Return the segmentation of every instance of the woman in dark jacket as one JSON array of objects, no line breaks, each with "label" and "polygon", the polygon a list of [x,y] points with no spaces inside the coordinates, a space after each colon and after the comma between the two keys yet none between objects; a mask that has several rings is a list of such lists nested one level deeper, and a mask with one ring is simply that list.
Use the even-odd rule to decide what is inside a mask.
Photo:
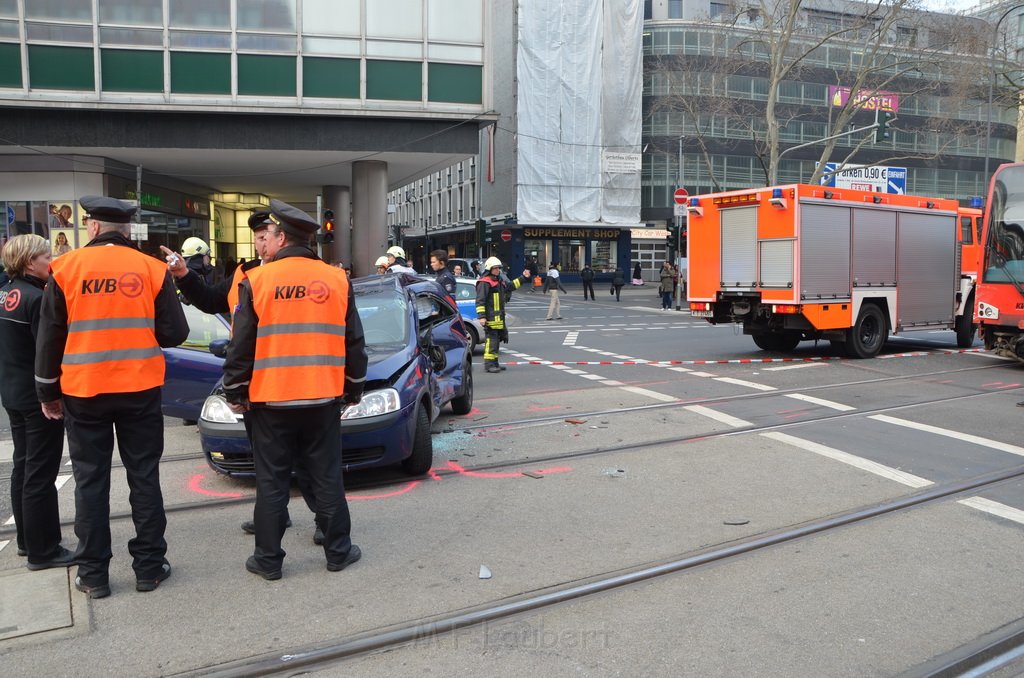
[{"label": "woman in dark jacket", "polygon": [[38,331],[43,292],[49,273],[51,248],[47,240],[37,235],[18,235],[7,242],[2,253],[5,268],[12,279],[0,288],[0,392],[0,400],[8,415],[14,444],[11,499],[16,528],[18,555],[27,556],[30,571],[56,567],[68,567],[73,564],[73,554],[63,547],[55,482],[62,460],[64,431],[62,421],[48,419],[43,414],[36,396],[34,372],[36,335]]},{"label": "woman in dark jacket", "polygon": [[670,310],[672,305],[672,297],[674,289],[675,274],[671,263],[664,261],[660,273],[659,293],[661,294],[661,306],[662,310]]},{"label": "woman in dark jacket", "polygon": [[613,275],[612,286],[614,290],[617,302],[620,301],[620,292],[625,283],[625,275],[621,267],[622,266],[617,266]]}]

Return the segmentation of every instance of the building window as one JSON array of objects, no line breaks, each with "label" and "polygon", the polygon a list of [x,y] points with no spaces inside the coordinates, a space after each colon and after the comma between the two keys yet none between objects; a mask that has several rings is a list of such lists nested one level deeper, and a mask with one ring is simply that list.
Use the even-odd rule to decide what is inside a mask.
[{"label": "building window", "polygon": [[682,4],[682,0],[668,0],[668,19],[679,19],[683,18]]},{"label": "building window", "polygon": [[644,0],[644,20],[649,20],[653,18],[653,14],[652,10],[653,0]]},{"label": "building window", "polygon": [[711,19],[729,18],[731,14],[730,6],[728,3],[716,2],[711,2],[710,4],[709,15]]}]

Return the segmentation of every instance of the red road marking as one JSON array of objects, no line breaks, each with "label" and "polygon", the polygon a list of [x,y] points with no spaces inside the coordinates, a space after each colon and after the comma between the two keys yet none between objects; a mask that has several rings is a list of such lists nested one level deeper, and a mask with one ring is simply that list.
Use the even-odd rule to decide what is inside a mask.
[{"label": "red road marking", "polygon": [[[650,365],[654,366],[675,365],[709,365],[732,364],[758,364],[800,362],[816,362],[850,360],[839,356],[812,356],[806,357],[725,359],[717,360],[712,359],[690,360],[635,361],[508,361],[501,364],[509,366],[537,365],[541,366],[564,365]],[[934,355],[948,355],[964,353],[982,353],[986,350],[982,348],[900,353],[877,356],[881,358],[918,357]]]},{"label": "red road marking", "polygon": [[422,481],[419,480],[415,481],[411,481],[403,488],[393,492],[373,495],[346,494],[347,499],[352,500],[357,500],[378,499],[399,496],[409,492],[422,483]]},{"label": "red road marking", "polygon": [[237,493],[217,492],[203,488],[201,484],[205,477],[205,474],[194,474],[189,479],[187,485],[189,490],[195,493],[216,498],[240,498],[245,495],[242,493]]}]

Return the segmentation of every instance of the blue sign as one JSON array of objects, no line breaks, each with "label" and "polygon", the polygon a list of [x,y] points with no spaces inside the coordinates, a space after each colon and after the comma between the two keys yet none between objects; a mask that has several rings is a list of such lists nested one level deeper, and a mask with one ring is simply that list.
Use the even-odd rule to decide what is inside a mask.
[{"label": "blue sign", "polygon": [[15,221],[15,212],[13,207],[9,206],[7,208],[7,225],[12,225]]}]

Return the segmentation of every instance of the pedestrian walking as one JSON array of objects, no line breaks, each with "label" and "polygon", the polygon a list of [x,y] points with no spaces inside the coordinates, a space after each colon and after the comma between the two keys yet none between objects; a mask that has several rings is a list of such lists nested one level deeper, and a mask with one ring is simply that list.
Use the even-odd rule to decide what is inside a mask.
[{"label": "pedestrian walking", "polygon": [[562,319],[560,312],[560,293],[565,293],[565,290],[560,281],[560,274],[557,268],[557,264],[552,262],[544,282],[543,292],[549,295],[550,299],[546,320],[551,320]]},{"label": "pedestrian walking", "polygon": [[456,281],[454,275],[447,269],[448,257],[448,253],[444,250],[438,249],[430,252],[430,267],[434,271],[436,281],[454,298],[456,291]]},{"label": "pedestrian walking", "polygon": [[585,264],[580,273],[583,286],[584,296],[584,300],[587,300],[588,291],[591,300],[595,300],[593,283],[596,275],[594,269],[589,264]]},{"label": "pedestrian walking", "polygon": [[484,357],[485,372],[496,373],[506,370],[505,366],[500,366],[498,362],[500,342],[508,342],[505,307],[506,297],[521,286],[522,282],[530,279],[529,270],[525,269],[520,277],[506,281],[502,276],[502,262],[496,257],[489,257],[484,264],[485,274],[476,282],[476,309],[478,317],[483,321],[485,332]]},{"label": "pedestrian walking", "polygon": [[636,286],[640,286],[644,285],[644,280],[643,282],[642,275],[641,265],[638,261],[634,267],[632,274],[632,285]]},{"label": "pedestrian walking", "polygon": [[528,272],[530,285],[529,290],[531,294],[535,294],[536,288],[534,281],[539,274],[539,269],[536,257],[532,256],[528,260],[526,268]]},{"label": "pedestrian walking", "polygon": [[614,291],[617,303],[620,301],[621,290],[625,283],[625,275],[621,267],[622,266],[617,266],[614,272],[612,282],[612,288]]},{"label": "pedestrian walking", "polygon": [[659,292],[661,296],[661,310],[671,310],[672,298],[675,277],[672,265],[669,261],[664,261],[659,273],[660,277]]},{"label": "pedestrian walking", "polygon": [[61,545],[62,538],[55,480],[59,471],[63,452],[64,427],[60,421],[48,419],[41,411],[35,392],[34,367],[42,298],[51,260],[51,248],[45,239],[37,235],[26,234],[13,237],[2,250],[4,268],[13,277],[0,287],[0,388],[0,400],[7,413],[14,445],[10,483],[11,504],[15,525],[18,556],[27,556],[29,570],[73,565],[73,553]]},{"label": "pedestrian walking", "polygon": [[271,200],[271,215],[276,223],[268,229],[264,253],[269,262],[251,271],[240,285],[238,309],[233,318],[233,336],[224,366],[224,393],[233,411],[250,413],[257,488],[254,553],[244,563],[247,570],[268,580],[280,579],[285,552],[280,545],[286,528],[290,478],[297,460],[308,472],[315,497],[317,521],[324,531],[323,546],[329,571],[340,571],[361,558],[361,550],[351,542],[351,520],[343,486],[340,427],[341,403],[358,404],[363,393],[367,362],[362,328],[350,283],[345,273],[320,260],[307,244],[320,225],[307,214],[283,202]]},{"label": "pedestrian walking", "polygon": [[[190,299],[193,306],[207,314],[233,314],[238,305],[238,287],[251,271],[268,260],[265,247],[270,227],[274,225],[270,212],[264,210],[253,213],[248,220],[248,224],[253,233],[253,244],[258,257],[236,267],[231,279],[212,286],[207,285],[204,280],[183,262],[181,257],[165,247],[160,246],[168,261],[168,268],[179,289]],[[302,464],[297,464],[295,471],[296,483],[309,510],[316,515],[316,502],[309,476]],[[313,542],[318,545],[323,544],[323,526],[317,523],[313,535]],[[243,416],[243,422],[251,449],[252,445],[251,420],[246,412]],[[242,531],[248,534],[255,534],[255,522],[248,519],[241,524]],[[290,517],[286,516],[286,526],[291,527]]]},{"label": "pedestrian walking", "polygon": [[53,260],[42,303],[35,369],[36,391],[47,419],[65,419],[75,484],[78,577],[74,587],[93,599],[110,595],[108,574],[111,549],[109,492],[114,435],[131,489],[129,496],[136,535],[127,545],[133,559],[137,591],[154,591],[171,573],[165,538],[166,519],[159,479],[159,464],[164,445],[161,393],[166,365],[160,348],[181,345],[190,331],[165,264],[140,252],[130,239],[130,222],[136,208],[113,198],[86,195],[80,199],[90,240],[86,246]]}]

